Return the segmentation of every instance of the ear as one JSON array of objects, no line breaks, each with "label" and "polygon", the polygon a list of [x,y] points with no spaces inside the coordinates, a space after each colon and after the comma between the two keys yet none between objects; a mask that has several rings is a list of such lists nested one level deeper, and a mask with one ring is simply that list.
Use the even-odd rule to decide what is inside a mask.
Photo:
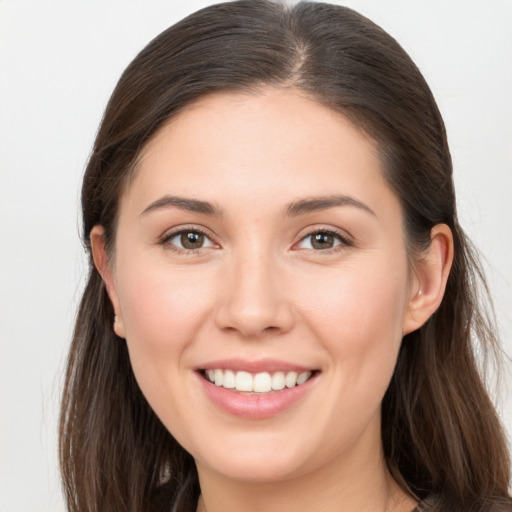
[{"label": "ear", "polygon": [[413,269],[414,273],[410,299],[404,320],[403,331],[404,335],[420,328],[432,315],[438,308],[443,298],[453,259],[453,236],[449,227],[445,224],[438,224],[432,228],[430,236],[430,246],[418,256]]},{"label": "ear", "polygon": [[95,266],[102,278],[105,284],[107,292],[113,306],[115,317],[113,320],[113,328],[117,336],[124,338],[125,334],[124,323],[118,296],[116,289],[114,275],[111,264],[108,259],[106,250],[105,233],[103,226],[99,225],[95,225],[92,229],[90,235],[90,239],[92,254]]}]

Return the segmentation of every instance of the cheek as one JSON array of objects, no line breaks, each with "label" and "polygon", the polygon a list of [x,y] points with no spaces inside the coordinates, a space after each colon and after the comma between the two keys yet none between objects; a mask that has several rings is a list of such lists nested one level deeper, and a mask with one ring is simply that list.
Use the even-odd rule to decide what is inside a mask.
[{"label": "cheek", "polygon": [[314,286],[308,287],[308,293],[304,290],[296,292],[301,296],[307,298],[307,302],[301,306],[307,311],[308,325],[311,331],[315,333],[330,356],[337,375],[339,389],[351,391],[347,395],[347,400],[361,400],[364,396],[369,402],[369,407],[377,406],[387,387],[393,372],[402,338],[402,328],[408,294],[406,262],[400,265],[387,263],[382,265],[366,266],[362,264],[349,268],[344,268],[336,279],[326,275],[325,281],[317,278]]},{"label": "cheek", "polygon": [[126,337],[133,369],[141,387],[145,388],[149,382],[155,384],[158,379],[169,380],[168,365],[170,361],[175,366],[181,364],[183,355],[196,336],[204,323],[211,300],[208,284],[210,280],[200,272],[171,269],[164,271],[157,265],[146,264],[140,269],[120,269],[119,282],[123,284],[119,290],[119,299],[126,331]]},{"label": "cheek", "polygon": [[405,262],[403,265],[377,264],[372,266],[360,264],[345,267],[338,272],[321,274],[317,274],[312,282],[304,282],[301,290],[296,291],[297,296],[303,298],[301,307],[309,311],[310,318],[317,320],[325,334],[339,337],[339,343],[367,334],[371,331],[401,335],[401,327],[406,308],[406,302],[408,293],[406,269]]}]

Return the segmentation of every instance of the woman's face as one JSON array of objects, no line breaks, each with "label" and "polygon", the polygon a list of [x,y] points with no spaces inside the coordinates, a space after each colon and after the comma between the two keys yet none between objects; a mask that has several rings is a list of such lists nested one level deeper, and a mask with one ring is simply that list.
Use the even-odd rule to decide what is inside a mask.
[{"label": "woman's face", "polygon": [[393,372],[403,333],[408,331],[408,306],[415,291],[414,274],[409,271],[399,202],[382,177],[382,169],[373,143],[339,114],[291,90],[265,89],[257,95],[221,93],[206,97],[180,113],[159,132],[146,147],[133,178],[122,197],[109,292],[119,319],[115,328],[126,340],[135,376],[147,400],[168,430],[195,457],[200,472],[256,481],[286,479],[324,468],[363,465],[381,453],[380,428],[380,404]]}]

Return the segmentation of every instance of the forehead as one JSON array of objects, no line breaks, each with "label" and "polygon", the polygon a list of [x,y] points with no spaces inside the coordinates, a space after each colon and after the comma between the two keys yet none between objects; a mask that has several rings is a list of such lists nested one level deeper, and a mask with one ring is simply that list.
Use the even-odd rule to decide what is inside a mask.
[{"label": "forehead", "polygon": [[237,201],[255,208],[264,202],[267,207],[272,199],[281,203],[309,195],[326,195],[337,193],[361,195],[374,203],[382,200],[384,195],[393,195],[384,180],[376,143],[341,114],[294,89],[275,89],[270,87],[255,93],[215,93],[200,99],[184,109],[158,131],[142,152],[124,199],[142,205],[156,199],[165,193],[223,202]]}]

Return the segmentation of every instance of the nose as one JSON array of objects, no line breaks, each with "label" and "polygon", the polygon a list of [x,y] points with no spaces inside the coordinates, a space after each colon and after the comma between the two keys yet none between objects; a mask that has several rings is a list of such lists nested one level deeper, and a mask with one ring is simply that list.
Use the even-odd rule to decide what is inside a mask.
[{"label": "nose", "polygon": [[216,324],[220,329],[238,333],[241,337],[256,339],[271,333],[275,335],[285,333],[292,329],[294,321],[293,308],[286,292],[282,277],[282,273],[270,255],[257,254],[243,255],[232,265],[223,277],[222,282],[221,298],[216,313]]}]

